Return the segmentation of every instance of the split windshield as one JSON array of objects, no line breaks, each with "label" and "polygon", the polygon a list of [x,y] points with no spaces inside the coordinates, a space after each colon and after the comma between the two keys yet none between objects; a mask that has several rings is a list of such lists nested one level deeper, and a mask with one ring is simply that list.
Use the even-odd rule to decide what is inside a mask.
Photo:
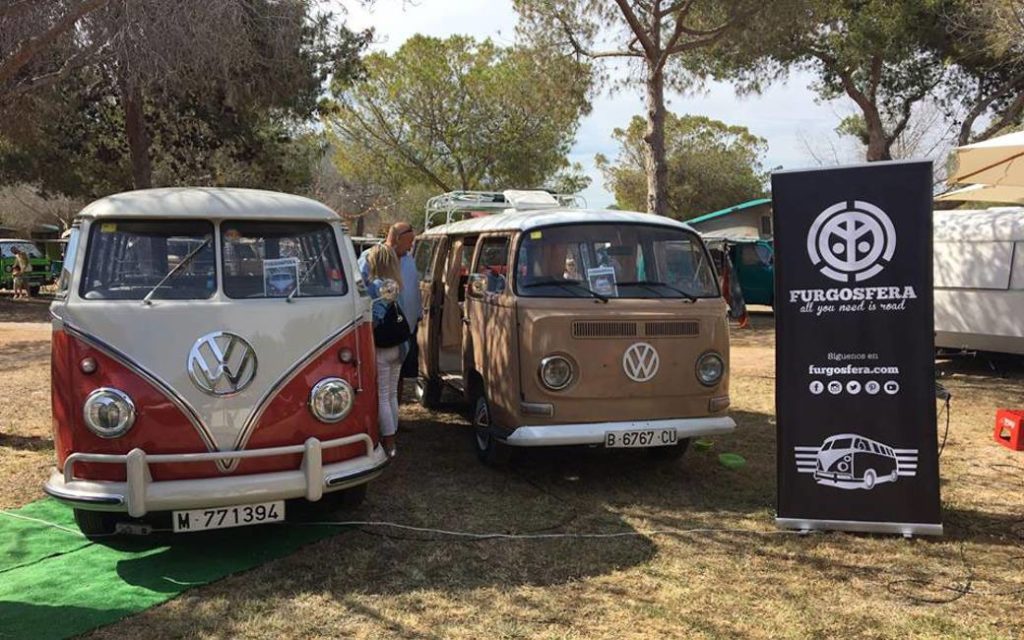
[{"label": "split windshield", "polygon": [[518,251],[516,291],[520,296],[554,297],[659,298],[717,298],[719,291],[712,267],[700,239],[693,233],[685,230],[645,224],[578,224],[543,228],[525,232]]}]

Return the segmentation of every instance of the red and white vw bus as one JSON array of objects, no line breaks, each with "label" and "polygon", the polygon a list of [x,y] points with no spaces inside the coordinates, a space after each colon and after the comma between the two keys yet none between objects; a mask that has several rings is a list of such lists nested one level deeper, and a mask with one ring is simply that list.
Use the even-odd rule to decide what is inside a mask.
[{"label": "red and white vw bus", "polygon": [[378,441],[376,377],[369,300],[359,279],[354,252],[336,213],[321,204],[301,197],[257,190],[180,188],[137,191],[106,197],[87,206],[75,219],[52,313],[52,409],[57,465],[45,486],[46,493],[74,507],[77,523],[87,536],[115,532],[118,522],[157,512],[170,512],[173,531],[182,532],[283,520],[287,499],[318,501],[332,493],[351,505],[365,496],[365,483],[380,474],[388,459]]}]

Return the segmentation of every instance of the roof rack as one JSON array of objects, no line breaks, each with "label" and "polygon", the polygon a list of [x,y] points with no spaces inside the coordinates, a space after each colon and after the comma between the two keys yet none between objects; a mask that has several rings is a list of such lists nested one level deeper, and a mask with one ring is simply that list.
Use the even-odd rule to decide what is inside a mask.
[{"label": "roof rack", "polygon": [[498,213],[508,210],[522,211],[558,208],[586,208],[586,200],[578,194],[559,194],[541,190],[506,190],[501,192],[493,191],[452,191],[430,198],[427,203],[424,222],[425,230],[441,224],[447,224],[470,217],[476,217]]}]

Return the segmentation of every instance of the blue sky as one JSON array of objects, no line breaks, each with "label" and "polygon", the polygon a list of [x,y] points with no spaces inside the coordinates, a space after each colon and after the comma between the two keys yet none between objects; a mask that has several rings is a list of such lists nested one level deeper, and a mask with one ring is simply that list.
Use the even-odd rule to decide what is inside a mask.
[{"label": "blue sky", "polygon": [[[730,85],[713,83],[698,95],[670,95],[668,108],[674,112],[705,115],[733,125],[742,125],[768,141],[766,168],[784,167],[789,169],[818,165],[815,156],[834,156],[833,145],[844,160],[856,160],[855,153],[837,139],[833,129],[852,108],[843,101],[820,104],[808,86],[812,78],[809,74],[798,73],[759,96],[738,97]],[[369,10],[349,3],[347,23],[354,28],[375,27],[378,41],[375,48],[393,51],[415,32],[442,37],[454,34],[466,34],[481,38],[489,37],[501,44],[512,45],[517,17],[510,0],[417,0],[377,0]],[[605,92],[594,101],[592,113],[583,120],[571,156],[572,160],[581,163],[594,182],[584,194],[590,206],[604,208],[615,199],[604,187],[603,181],[593,162],[595,154],[602,153],[612,158],[616,156],[617,146],[611,135],[613,128],[625,126],[631,117],[643,113],[643,97],[640,89],[627,88],[612,95]]]}]

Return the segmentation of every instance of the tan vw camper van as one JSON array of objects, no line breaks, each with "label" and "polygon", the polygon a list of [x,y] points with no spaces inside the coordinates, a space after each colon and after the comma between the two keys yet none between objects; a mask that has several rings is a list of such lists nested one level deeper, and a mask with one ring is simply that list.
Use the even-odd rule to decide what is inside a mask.
[{"label": "tan vw camper van", "polygon": [[[418,240],[415,255],[422,279],[423,319],[418,336],[421,351],[418,396],[425,407],[436,406],[445,384],[462,392],[471,405],[477,454],[484,463],[501,462],[514,447],[569,445],[650,448],[661,455],[682,455],[691,437],[730,432],[736,425],[727,415],[729,341],[726,309],[708,253],[698,234],[681,222],[651,214],[567,208],[545,192],[506,192],[502,194],[451,195],[445,225],[430,227]],[[467,220],[451,221],[458,210],[471,213]]]}]

